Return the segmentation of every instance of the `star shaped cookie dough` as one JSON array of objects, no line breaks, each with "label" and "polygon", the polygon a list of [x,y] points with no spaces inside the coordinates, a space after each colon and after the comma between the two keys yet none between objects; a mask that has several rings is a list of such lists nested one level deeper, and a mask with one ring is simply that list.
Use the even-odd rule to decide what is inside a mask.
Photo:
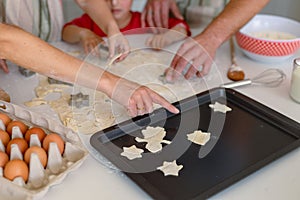
[{"label": "star shaped cookie dough", "polygon": [[221,104],[217,102],[213,103],[215,104],[211,104],[208,106],[214,110],[214,112],[220,112],[225,113],[232,110],[231,108],[223,104]]},{"label": "star shaped cookie dough", "polygon": [[176,160],[172,161],[174,162],[170,162],[164,161],[162,166],[156,168],[159,170],[161,170],[164,174],[164,176],[173,175],[173,176],[177,176],[179,175],[179,171],[183,168],[183,165],[177,165]]},{"label": "star shaped cookie dough", "polygon": [[137,148],[135,145],[133,145],[129,147],[123,147],[123,153],[122,151],[121,155],[126,157],[130,160],[132,160],[136,158],[141,158],[142,156],[141,154],[145,151],[142,149]]},{"label": "star shaped cookie dough", "polygon": [[192,142],[200,145],[204,145],[209,141],[210,137],[210,133],[202,132],[201,130],[197,130],[190,134],[187,134],[187,138]]}]

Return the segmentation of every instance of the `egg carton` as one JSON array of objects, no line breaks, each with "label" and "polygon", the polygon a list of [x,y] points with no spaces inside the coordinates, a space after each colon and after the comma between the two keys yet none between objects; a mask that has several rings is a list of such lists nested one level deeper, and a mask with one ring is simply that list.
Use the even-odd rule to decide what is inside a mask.
[{"label": "egg carton", "polygon": [[[12,181],[3,177],[3,170],[0,166],[0,199],[8,199],[16,200],[20,199],[24,200],[35,200],[40,199],[45,196],[45,195],[52,186],[60,184],[69,173],[79,168],[89,153],[84,147],[79,137],[75,132],[56,121],[16,105],[2,101],[0,101],[0,112],[1,112],[7,115],[12,119],[21,121],[30,127],[40,127],[47,133],[53,132],[59,134],[65,143],[64,153],[60,154],[58,147],[55,143],[51,143],[48,152],[48,162],[46,167],[44,168],[36,154],[31,154],[31,157],[29,165],[29,177],[27,182],[24,182],[22,178],[16,178]],[[17,145],[11,145],[10,159],[22,159],[22,154]],[[41,146],[40,142],[36,134],[31,135],[29,147],[32,145]],[[22,133],[18,127],[14,127],[12,134],[12,138],[22,137]],[[4,146],[0,139],[0,151],[3,151]],[[4,126],[1,119],[0,121],[0,128]]]}]

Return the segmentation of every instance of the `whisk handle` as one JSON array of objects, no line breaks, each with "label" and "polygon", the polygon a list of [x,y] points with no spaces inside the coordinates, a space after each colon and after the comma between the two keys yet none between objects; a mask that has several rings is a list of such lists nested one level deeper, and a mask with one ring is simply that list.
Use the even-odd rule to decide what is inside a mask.
[{"label": "whisk handle", "polygon": [[220,86],[220,87],[227,88],[233,88],[242,86],[247,85],[251,85],[252,83],[253,82],[249,79],[244,79],[244,80],[232,82],[226,83]]}]

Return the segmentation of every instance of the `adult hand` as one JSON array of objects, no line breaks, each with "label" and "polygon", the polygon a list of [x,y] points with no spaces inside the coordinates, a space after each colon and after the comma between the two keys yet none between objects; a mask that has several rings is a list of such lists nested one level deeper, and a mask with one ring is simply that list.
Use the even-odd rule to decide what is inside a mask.
[{"label": "adult hand", "polygon": [[80,40],[83,46],[84,50],[86,54],[92,53],[94,55],[99,55],[99,53],[98,48],[96,48],[99,43],[103,42],[103,39],[90,30],[86,29],[85,29],[80,32]]},{"label": "adult hand", "polygon": [[188,67],[188,68],[184,76],[187,79],[191,78],[194,75],[201,77],[207,74],[210,70],[218,45],[208,38],[205,37],[200,34],[194,38],[189,38],[181,45],[171,63],[171,67],[166,70],[165,74],[168,81],[174,81],[179,78],[185,68]]},{"label": "adult hand", "polygon": [[153,110],[153,103],[159,104],[161,105],[169,111],[173,113],[178,113],[179,111],[178,109],[171,104],[165,99],[161,96],[152,90],[145,86],[142,86],[134,82],[129,81],[121,78],[115,86],[111,98],[115,100],[126,107],[128,111],[128,114],[133,117],[139,115],[143,115],[147,113],[151,113]]},{"label": "adult hand", "polygon": [[108,36],[109,55],[109,58],[111,58],[116,54],[122,53],[122,54],[117,60],[117,61],[121,61],[125,59],[129,53],[130,52],[130,48],[128,40],[125,37],[120,31],[119,33],[115,34],[111,35],[113,36]]},{"label": "adult hand", "polygon": [[9,73],[8,67],[6,63],[6,60],[2,59],[0,59],[0,68],[2,68],[2,69],[5,73]]},{"label": "adult hand", "polygon": [[182,19],[183,19],[183,17],[180,12],[175,0],[148,0],[146,5],[142,13],[141,19],[142,25],[142,27],[146,27],[146,22],[151,27],[159,27],[168,28],[169,12],[170,11],[171,11],[175,18]]}]

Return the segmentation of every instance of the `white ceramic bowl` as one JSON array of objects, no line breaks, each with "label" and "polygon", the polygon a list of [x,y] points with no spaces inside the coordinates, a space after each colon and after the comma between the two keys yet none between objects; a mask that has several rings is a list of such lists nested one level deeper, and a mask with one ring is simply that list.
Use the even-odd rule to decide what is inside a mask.
[{"label": "white ceramic bowl", "polygon": [[236,35],[236,39],[237,43],[245,54],[249,57],[255,60],[263,62],[275,62],[282,61],[288,58],[294,54],[298,50],[300,46],[300,22],[287,18],[279,16],[262,14],[258,14],[253,18],[243,27],[238,31]]}]

